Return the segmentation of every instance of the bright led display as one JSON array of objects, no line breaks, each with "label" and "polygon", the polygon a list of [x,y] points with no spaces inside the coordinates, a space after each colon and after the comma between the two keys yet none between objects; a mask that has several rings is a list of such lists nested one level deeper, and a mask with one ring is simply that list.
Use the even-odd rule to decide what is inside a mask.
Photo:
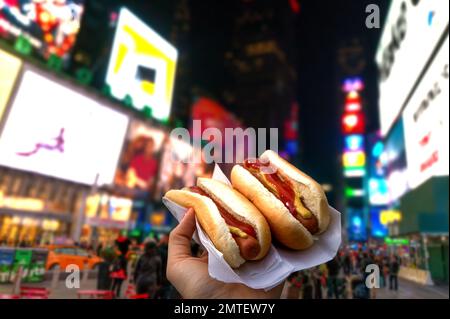
[{"label": "bright led display", "polygon": [[346,187],[345,190],[345,196],[348,198],[356,197],[360,197],[364,196],[364,190],[362,189],[355,189],[348,187]]},{"label": "bright led display", "polygon": [[354,77],[353,78],[349,78],[345,79],[343,85],[342,84],[342,89],[344,92],[359,91],[363,90],[364,88],[364,84],[360,77]]},{"label": "bright led display", "polygon": [[28,68],[24,73],[14,101],[0,139],[0,164],[21,170],[34,172],[84,184],[92,185],[98,176],[98,185],[110,184],[113,179],[128,124],[128,117],[87,96],[76,91],[61,83],[50,79]]},{"label": "bright led display", "polygon": [[352,151],[348,152],[343,153],[343,164],[345,168],[347,168],[356,167],[354,168],[364,167],[366,160],[365,153],[362,151]]},{"label": "bright led display", "polygon": [[343,133],[348,134],[360,134],[364,133],[364,118],[362,114],[363,113],[356,113],[352,112],[354,113],[347,113],[343,115],[342,120],[342,129]]},{"label": "bright led display", "polygon": [[55,1],[45,0],[32,0],[8,1],[0,0],[0,37],[4,37],[13,40],[20,36],[25,37],[36,50],[47,59],[52,53],[62,58],[67,58],[75,44],[78,32],[79,32],[84,9],[84,0],[61,0]]},{"label": "bright led display", "polygon": [[360,111],[361,109],[361,104],[357,102],[350,102],[345,104],[345,111],[349,112]]},{"label": "bright led display", "polygon": [[347,135],[349,136],[345,136],[345,146],[346,150],[350,151],[354,151],[361,150],[364,148],[364,139],[362,135]]},{"label": "bright led display", "polygon": [[364,168],[354,168],[350,169],[346,168],[345,170],[344,168],[344,176],[347,177],[360,177],[365,176],[366,172]]},{"label": "bright led display", "polygon": [[369,202],[373,205],[384,205],[388,203],[389,203],[389,191],[386,179],[373,177],[369,179]]},{"label": "bright led display", "polygon": [[111,55],[107,72],[106,81],[111,89],[111,95],[122,101],[128,94],[131,98],[133,107],[139,110],[150,107],[154,118],[164,120],[169,117],[171,107],[175,76],[176,63],[178,55],[177,50],[169,43],[127,9],[122,8],[120,14]]}]

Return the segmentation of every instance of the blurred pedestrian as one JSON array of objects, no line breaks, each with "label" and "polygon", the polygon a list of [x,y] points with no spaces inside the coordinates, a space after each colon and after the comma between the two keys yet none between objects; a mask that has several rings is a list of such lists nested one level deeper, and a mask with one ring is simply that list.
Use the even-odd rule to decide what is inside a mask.
[{"label": "blurred pedestrian", "polygon": [[312,272],[312,280],[314,291],[314,299],[321,299],[323,298],[322,293],[322,285],[323,283],[322,278],[322,274],[319,268],[316,267]]},{"label": "blurred pedestrian", "polygon": [[338,260],[336,256],[333,259],[326,263],[328,271],[328,289],[327,293],[328,299],[331,299],[333,296],[337,299],[339,299],[339,294],[337,282],[337,278],[339,274],[340,269],[340,265]]},{"label": "blurred pedestrian", "polygon": [[346,277],[348,277],[350,274],[352,269],[352,265],[350,256],[348,252],[349,251],[346,251],[343,256],[342,261],[343,271]]},{"label": "blurred pedestrian", "polygon": [[97,280],[97,290],[107,290],[111,288],[112,283],[112,279],[110,275],[111,268],[115,258],[115,253],[114,249],[106,247],[99,252],[99,256],[104,260],[99,263],[97,269],[98,269]]},{"label": "blurred pedestrian", "polygon": [[380,287],[383,287],[383,289],[386,285],[386,279],[384,270],[384,266],[383,257],[380,255],[376,257],[376,261],[375,262],[377,265],[379,270],[380,280]]},{"label": "blurred pedestrian", "polygon": [[391,259],[391,261],[389,265],[389,289],[397,291],[398,289],[398,280],[399,264],[398,260],[396,256],[392,256]]},{"label": "blurred pedestrian", "polygon": [[112,279],[112,284],[111,289],[115,294],[116,298],[120,298],[123,281],[127,278],[127,261],[121,249],[116,245],[115,254],[116,252],[116,257],[111,268],[110,276]]},{"label": "blurred pedestrian", "polygon": [[305,299],[313,299],[313,286],[311,283],[310,277],[307,272],[308,271],[304,271],[302,275],[302,298]]},{"label": "blurred pedestrian", "polygon": [[136,294],[148,294],[149,298],[153,298],[162,281],[162,263],[161,258],[158,254],[156,243],[152,241],[145,244],[144,253],[138,260],[134,274],[134,280],[136,287]]},{"label": "blurred pedestrian", "polygon": [[166,274],[168,255],[168,235],[163,235],[160,239],[158,246],[158,251],[161,258],[161,287],[157,292],[155,298],[158,299],[176,299],[180,298],[179,294],[173,286],[168,280]]},{"label": "blurred pedestrian", "polygon": [[303,279],[300,272],[294,272],[289,276],[287,280],[288,282],[287,294],[286,298],[289,299],[299,299],[302,285],[302,281]]}]

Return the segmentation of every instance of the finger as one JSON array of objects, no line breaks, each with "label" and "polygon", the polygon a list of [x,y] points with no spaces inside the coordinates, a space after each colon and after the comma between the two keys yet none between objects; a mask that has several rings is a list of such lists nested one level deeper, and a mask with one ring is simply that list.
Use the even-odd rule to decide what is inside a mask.
[{"label": "finger", "polygon": [[172,230],[170,234],[168,246],[168,258],[172,261],[181,258],[191,257],[191,239],[195,230],[195,215],[193,209],[189,209],[183,218],[178,226]]}]

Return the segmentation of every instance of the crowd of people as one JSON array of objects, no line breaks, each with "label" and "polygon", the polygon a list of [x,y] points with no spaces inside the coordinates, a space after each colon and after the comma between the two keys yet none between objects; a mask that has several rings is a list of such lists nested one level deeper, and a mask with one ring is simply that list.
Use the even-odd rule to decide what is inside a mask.
[{"label": "crowd of people", "polygon": [[367,250],[369,251],[342,249],[334,258],[325,264],[306,270],[300,271],[292,274],[288,279],[287,299],[296,299],[300,298],[307,299],[365,299],[376,298],[376,289],[370,289],[371,282],[366,282],[369,275],[376,276],[376,281],[372,282],[374,288],[388,288],[391,290],[398,290],[398,275],[400,268],[400,261],[397,256],[378,250]]},{"label": "crowd of people", "polygon": [[[286,293],[284,297],[290,299],[367,299],[376,298],[376,289],[370,289],[366,281],[369,275],[374,274],[374,267],[377,271],[376,288],[398,290],[398,274],[400,267],[400,259],[393,254],[379,249],[366,250],[345,248],[340,250],[336,256],[327,263],[291,274],[286,281]],[[105,260],[99,268],[97,289],[113,290],[117,298],[123,297],[123,283],[133,286],[135,294],[157,299],[180,298],[179,294],[167,279],[166,273],[168,254],[168,236],[149,239],[138,245],[129,241],[126,237],[119,236],[114,243],[114,249],[99,247],[97,253]],[[204,253],[198,244],[192,243],[191,248],[192,256],[199,257]]]},{"label": "crowd of people", "polygon": [[[115,241],[112,247],[98,247],[97,251],[99,256],[103,258],[103,263],[98,266],[97,289],[104,290],[113,290],[116,298],[128,297],[124,295],[124,289],[131,295],[140,296],[140,298],[151,298],[158,299],[179,298],[178,294],[166,277],[166,272],[168,253],[168,236],[156,237],[145,240],[142,244],[138,244],[131,242],[127,237],[119,236]],[[132,294],[128,292],[131,285]],[[125,289],[124,283],[126,283],[127,289]]]}]

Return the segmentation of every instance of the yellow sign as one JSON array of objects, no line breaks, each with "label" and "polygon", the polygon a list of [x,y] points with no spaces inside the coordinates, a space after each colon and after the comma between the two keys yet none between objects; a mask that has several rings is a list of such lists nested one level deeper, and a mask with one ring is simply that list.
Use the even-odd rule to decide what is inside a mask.
[{"label": "yellow sign", "polygon": [[8,196],[4,196],[3,192],[0,191],[0,207],[3,207],[17,210],[34,211],[40,211],[44,210],[45,204],[43,200],[33,198],[17,197]]},{"label": "yellow sign", "polygon": [[390,224],[394,222],[400,222],[402,219],[402,214],[400,211],[394,210],[382,210],[380,214],[380,221],[382,225],[386,225]]},{"label": "yellow sign", "polygon": [[13,89],[17,77],[20,71],[22,64],[21,60],[8,53],[4,51],[0,50],[0,119],[1,119],[5,110]]},{"label": "yellow sign", "polygon": [[127,9],[121,8],[119,19],[106,78],[106,82],[110,87],[112,96],[122,100],[128,95],[132,98],[132,103],[135,108],[142,110],[147,106],[151,108],[153,117],[162,120],[169,118],[174,85],[176,64],[178,53],[176,49]]},{"label": "yellow sign", "polygon": [[366,162],[365,153],[362,151],[348,151],[343,154],[343,164],[345,168],[350,167],[361,167],[365,166],[365,160]]}]

